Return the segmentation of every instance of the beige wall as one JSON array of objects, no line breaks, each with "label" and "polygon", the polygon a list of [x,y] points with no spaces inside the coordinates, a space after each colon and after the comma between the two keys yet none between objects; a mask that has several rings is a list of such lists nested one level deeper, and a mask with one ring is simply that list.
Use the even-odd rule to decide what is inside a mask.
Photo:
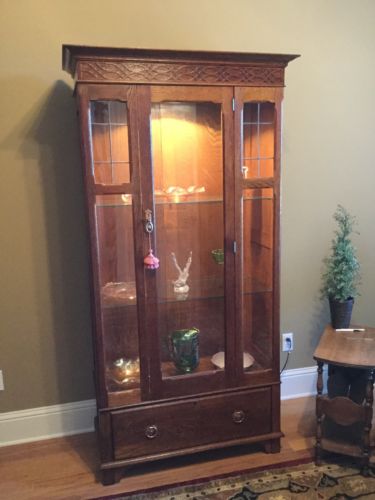
[{"label": "beige wall", "polygon": [[70,77],[61,70],[61,43],[136,47],[301,53],[302,57],[287,67],[283,137],[284,151],[282,214],[282,331],[295,331],[295,349],[288,368],[312,366],[312,353],[322,327],[328,319],[328,310],[319,300],[321,259],[328,250],[332,233],[332,214],[338,201],[348,207],[359,218],[361,235],[355,239],[363,266],[362,296],[356,302],[354,317],[356,321],[375,325],[375,244],[373,195],[375,184],[374,146],[375,76],[375,2],[371,0],[106,0],[1,0],[0,61],[1,83],[0,142],[1,153],[0,170],[1,289],[0,294],[0,367],[3,371],[6,390],[0,393],[0,412],[93,398],[88,287],[87,252],[77,130]]}]

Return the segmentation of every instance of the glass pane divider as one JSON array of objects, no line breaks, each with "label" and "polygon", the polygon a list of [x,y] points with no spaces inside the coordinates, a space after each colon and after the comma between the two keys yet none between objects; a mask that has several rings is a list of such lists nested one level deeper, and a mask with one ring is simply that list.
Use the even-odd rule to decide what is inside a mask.
[{"label": "glass pane divider", "polygon": [[274,196],[267,196],[262,195],[258,196],[255,196],[251,197],[245,196],[244,195],[243,200],[247,201],[248,200],[273,200],[274,198]]},{"label": "glass pane divider", "polygon": [[273,157],[263,157],[261,156],[257,157],[259,156],[253,157],[245,157],[244,155],[243,159],[244,161],[247,160],[273,160],[276,158],[272,156]]},{"label": "glass pane divider", "polygon": [[94,192],[96,195],[107,194],[132,194],[133,191],[131,183],[126,183],[122,184],[116,185],[94,184]]},{"label": "glass pane divider", "polygon": [[101,126],[108,127],[111,125],[116,126],[128,126],[128,123],[126,122],[112,122],[114,123],[107,122],[97,122],[91,121],[91,125]]},{"label": "glass pane divider", "polygon": [[121,163],[130,164],[130,161],[128,160],[96,160],[95,159],[94,164],[108,164]]},{"label": "glass pane divider", "polygon": [[242,189],[256,188],[260,188],[273,187],[275,182],[273,177],[268,177],[264,178],[261,177],[254,179],[243,179],[242,182]]},{"label": "glass pane divider", "polygon": [[265,122],[259,121],[261,122],[253,121],[255,122],[249,121],[242,121],[243,125],[274,125],[274,122],[270,121],[271,122]]}]

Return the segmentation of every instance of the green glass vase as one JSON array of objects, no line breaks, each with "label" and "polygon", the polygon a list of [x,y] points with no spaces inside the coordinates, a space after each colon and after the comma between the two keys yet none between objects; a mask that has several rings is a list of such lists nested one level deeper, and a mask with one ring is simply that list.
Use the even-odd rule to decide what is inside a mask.
[{"label": "green glass vase", "polygon": [[183,373],[191,373],[196,369],[199,363],[199,330],[196,328],[191,328],[187,329],[176,330],[169,335],[169,348],[171,356],[178,372]]}]

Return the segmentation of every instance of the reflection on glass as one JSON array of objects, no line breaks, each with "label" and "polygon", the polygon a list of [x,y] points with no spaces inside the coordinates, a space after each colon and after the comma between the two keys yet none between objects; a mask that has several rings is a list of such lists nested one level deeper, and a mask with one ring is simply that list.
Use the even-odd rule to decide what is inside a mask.
[{"label": "reflection on glass", "polygon": [[125,390],[131,386],[139,386],[140,370],[139,358],[133,359],[119,358],[109,364],[107,368],[107,372],[110,380],[116,384],[116,386],[123,387]]},{"label": "reflection on glass", "polygon": [[242,157],[242,169],[244,178],[265,177],[269,177],[273,176],[274,166],[274,104],[266,102],[252,102],[250,103],[244,103],[243,116],[243,134]]},{"label": "reflection on glass", "polygon": [[121,195],[96,196],[95,209],[98,249],[101,314],[106,367],[107,371],[107,387],[109,391],[129,390],[139,387],[139,361],[138,328],[134,263],[132,201],[129,194],[125,201]]},{"label": "reflection on glass", "polygon": [[90,110],[91,138],[94,177],[96,183],[109,185],[126,183],[130,181],[128,127],[127,108],[126,103],[117,101],[90,101]]},{"label": "reflection on glass", "polygon": [[265,188],[263,189],[247,189],[243,191],[243,239],[244,243],[243,260],[243,276],[245,293],[249,293],[267,290],[272,290],[273,252],[273,188]]},{"label": "reflection on glass", "polygon": [[[222,129],[221,105],[207,102],[165,102],[152,104],[152,147],[156,210],[156,243],[160,266],[157,273],[158,309],[158,326],[161,343],[163,377],[173,376],[179,373],[207,371],[216,369],[211,361],[212,354],[224,349],[224,266],[216,263],[211,252],[224,247]],[[170,339],[180,331],[193,331],[199,329],[199,358],[193,348],[189,359],[198,361],[193,370],[184,370],[176,368],[176,355],[171,356]],[[179,347],[185,352],[193,343],[179,341]]]},{"label": "reflection on glass", "polygon": [[273,222],[274,216],[273,211],[274,205],[272,188],[265,189],[247,189],[243,191],[243,199],[242,203],[243,217],[243,297],[244,304],[243,313],[243,335],[245,351],[251,354],[255,360],[253,369],[261,369],[270,368],[272,363],[272,344],[273,272]]}]

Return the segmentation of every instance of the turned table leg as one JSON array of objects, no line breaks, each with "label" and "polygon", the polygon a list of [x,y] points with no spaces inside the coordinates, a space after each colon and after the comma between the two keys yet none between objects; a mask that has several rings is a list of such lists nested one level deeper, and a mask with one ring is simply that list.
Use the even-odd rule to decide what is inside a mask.
[{"label": "turned table leg", "polygon": [[322,420],[323,418],[321,401],[323,389],[323,362],[319,361],[317,363],[318,368],[317,369],[318,372],[317,383],[316,412],[317,423],[316,434],[315,457],[315,463],[320,466],[321,463],[321,453],[322,447],[321,449],[322,429]]},{"label": "turned table leg", "polygon": [[373,407],[373,395],[374,373],[373,369],[369,371],[367,383],[366,387],[365,406],[365,419],[363,437],[363,444],[362,467],[362,474],[368,477],[369,473],[370,447],[370,434],[372,425]]}]

